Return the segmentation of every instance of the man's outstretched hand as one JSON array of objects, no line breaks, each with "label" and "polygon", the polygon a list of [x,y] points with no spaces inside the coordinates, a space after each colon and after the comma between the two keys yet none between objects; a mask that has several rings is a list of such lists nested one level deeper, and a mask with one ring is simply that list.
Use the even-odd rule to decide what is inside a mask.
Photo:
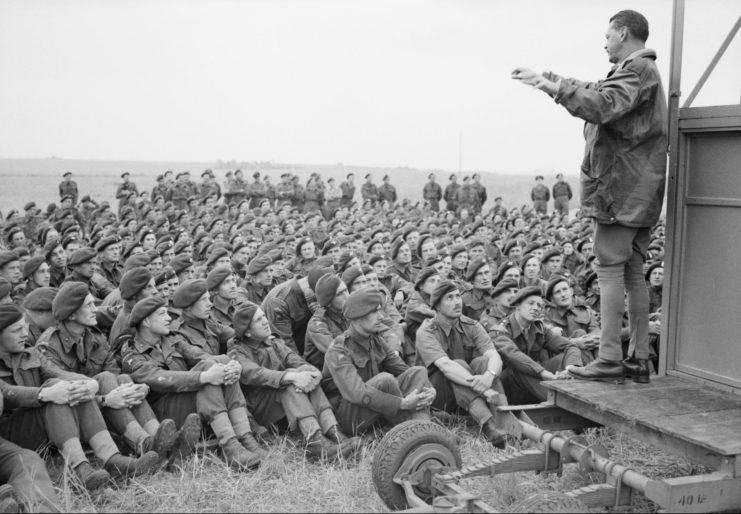
[{"label": "man's outstretched hand", "polygon": [[555,95],[558,90],[558,84],[550,80],[543,75],[535,72],[529,68],[519,67],[512,71],[511,76],[513,79],[518,80],[526,84],[546,92],[547,94]]}]

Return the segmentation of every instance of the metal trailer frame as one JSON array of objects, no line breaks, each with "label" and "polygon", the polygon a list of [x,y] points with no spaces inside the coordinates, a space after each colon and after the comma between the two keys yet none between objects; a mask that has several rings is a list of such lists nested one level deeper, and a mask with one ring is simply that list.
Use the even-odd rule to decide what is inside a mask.
[{"label": "metal trailer frame", "polygon": [[[737,362],[741,362],[741,347],[734,336],[741,331],[741,317],[727,313],[722,327],[710,326],[715,320],[682,319],[699,306],[695,301],[682,297],[681,290],[697,285],[697,277],[707,280],[709,275],[720,275],[722,289],[741,289],[735,278],[724,275],[727,270],[717,261],[709,263],[710,270],[698,267],[708,255],[693,252],[699,228],[710,233],[703,241],[710,243],[717,234],[708,229],[708,213],[715,215],[722,211],[721,223],[731,222],[741,203],[741,105],[692,107],[692,103],[741,27],[741,15],[681,108],[679,101],[684,29],[685,0],[673,0],[673,31],[669,93],[669,131],[670,149],[667,200],[667,234],[665,292],[662,308],[665,327],[662,336],[658,375],[680,377],[737,394],[741,393],[741,373],[729,373],[723,362],[729,360],[725,354],[718,360],[706,361],[689,347],[697,344],[697,331],[687,323],[700,324],[697,328],[711,331],[710,343],[735,353]],[[459,486],[461,479],[522,471],[561,472],[565,463],[577,463],[584,471],[599,471],[605,475],[605,483],[584,487],[564,494],[591,507],[628,506],[637,491],[666,509],[679,512],[705,512],[741,508],[741,456],[708,455],[717,464],[711,474],[670,479],[652,480],[610,460],[604,447],[589,444],[580,436],[565,438],[554,431],[595,426],[595,422],[557,404],[558,394],[552,390],[548,402],[536,405],[512,406],[498,409],[497,422],[509,432],[539,443],[538,448],[525,450],[454,470],[433,462],[423,470],[397,475],[393,481],[404,489],[411,512],[495,512],[492,507]],[[431,506],[414,493],[418,484],[437,493]],[[708,301],[707,294],[718,294],[718,284],[711,284],[716,289],[701,291],[701,300]],[[697,180],[700,170],[711,180]],[[653,444],[662,437],[647,437]],[[632,435],[639,437],[647,434],[633,431]],[[674,444],[676,452],[686,449]],[[701,353],[713,353],[706,346]],[[674,442],[663,445],[671,448]]]}]

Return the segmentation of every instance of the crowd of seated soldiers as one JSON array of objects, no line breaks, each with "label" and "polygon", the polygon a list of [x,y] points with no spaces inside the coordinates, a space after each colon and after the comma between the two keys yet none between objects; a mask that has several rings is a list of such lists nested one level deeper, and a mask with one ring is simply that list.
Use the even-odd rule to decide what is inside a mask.
[{"label": "crowd of seated soldiers", "polygon": [[[308,459],[348,458],[376,426],[429,418],[435,410],[469,415],[479,424],[481,436],[503,449],[508,437],[494,421],[496,406],[544,401],[543,380],[566,379],[565,366],[590,362],[600,341],[600,292],[593,265],[591,222],[578,215],[536,212],[530,205],[505,209],[500,199],[487,211],[485,200],[466,207],[388,198],[370,197],[372,177],[366,176],[362,201],[356,203],[352,176],[338,186],[314,173],[305,187],[287,173],[275,187],[257,171],[250,182],[241,171],[229,174],[223,191],[208,169],[198,185],[185,173],[160,175],[152,192],[140,192],[126,172],[116,193],[118,206],[82,196],[68,172],[59,188],[60,202],[43,210],[30,201],[23,214],[11,210],[4,219],[0,266],[0,385],[4,407],[0,430],[0,467],[32,463],[33,479],[9,469],[1,470],[16,492],[0,502],[20,502],[30,509],[54,510],[59,502],[36,450],[51,443],[89,490],[99,488],[110,480],[175,468],[189,457],[202,437],[214,438],[227,464],[242,470],[255,469],[269,451],[271,437],[289,430],[302,434]],[[660,330],[664,226],[656,225],[646,264],[646,281],[651,297],[653,350]],[[101,466],[90,460],[82,446],[89,446]]]}]

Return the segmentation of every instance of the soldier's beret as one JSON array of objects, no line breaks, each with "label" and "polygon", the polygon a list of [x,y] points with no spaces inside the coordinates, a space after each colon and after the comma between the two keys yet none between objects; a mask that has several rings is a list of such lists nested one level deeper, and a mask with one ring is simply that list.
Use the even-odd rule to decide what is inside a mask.
[{"label": "soldier's beret", "polygon": [[15,252],[9,251],[0,252],[0,269],[11,263],[15,261],[19,261],[19,256]]},{"label": "soldier's beret", "polygon": [[252,259],[249,263],[247,267],[246,273],[252,276],[256,275],[264,270],[271,265],[273,261],[271,257],[267,255],[258,255]]},{"label": "soldier's beret", "polygon": [[219,246],[214,248],[210,254],[206,264],[209,266],[213,265],[217,260],[230,254],[229,250],[223,246]]},{"label": "soldier's beret", "polygon": [[469,263],[467,268],[465,277],[467,282],[472,282],[476,274],[483,266],[488,265],[488,263],[486,259],[482,257],[477,257]]},{"label": "soldier's beret", "polygon": [[66,200],[73,200],[73,197],[67,193],[60,198],[60,202],[64,202]]},{"label": "soldier's beret", "polygon": [[506,272],[514,268],[520,269],[516,262],[512,261],[504,261],[499,267],[497,271],[497,282],[501,282],[502,278]]},{"label": "soldier's beret", "polygon": [[593,239],[591,237],[587,237],[580,241],[579,242],[576,247],[577,251],[581,253],[583,245],[586,243],[593,243]]},{"label": "soldier's beret", "polygon": [[542,244],[536,241],[537,242],[532,242],[527,245],[524,249],[523,253],[525,254],[529,254],[533,252],[534,250],[542,248]]},{"label": "soldier's beret", "polygon": [[419,291],[425,282],[431,277],[435,275],[439,275],[439,273],[434,267],[427,266],[420,271],[414,284],[414,289]]},{"label": "soldier's beret", "polygon": [[0,331],[4,330],[11,325],[12,325],[22,319],[23,316],[21,312],[18,307],[13,304],[2,304],[0,307]]},{"label": "soldier's beret", "polygon": [[561,254],[561,250],[557,248],[552,248],[544,253],[541,259],[541,263],[546,263],[552,258],[556,256],[560,256]]},{"label": "soldier's beret", "polygon": [[4,298],[9,295],[12,289],[12,285],[9,281],[2,277],[0,277],[0,299]]},{"label": "soldier's beret", "polygon": [[27,294],[23,301],[23,307],[28,310],[37,311],[52,311],[52,307],[53,301],[59,289],[52,287],[39,287]]},{"label": "soldier's beret", "polygon": [[315,286],[315,292],[318,304],[322,307],[325,307],[330,304],[337,293],[337,291],[342,282],[339,277],[333,274],[327,274],[320,277]]},{"label": "soldier's beret", "polygon": [[27,211],[36,207],[36,203],[32,201],[30,202],[29,202],[24,206],[24,210]]},{"label": "soldier's beret", "polygon": [[143,320],[165,305],[165,301],[158,295],[154,295],[143,299],[136,303],[132,309],[129,319],[129,325],[132,327],[138,327]]},{"label": "soldier's beret", "polygon": [[179,254],[170,260],[169,264],[178,275],[188,268],[194,265],[193,259],[190,255],[186,254]]},{"label": "soldier's beret", "polygon": [[664,262],[662,261],[657,261],[648,266],[648,267],[645,274],[645,279],[648,280],[653,270],[657,268],[664,268]]},{"label": "soldier's beret", "polygon": [[341,278],[342,282],[344,282],[347,287],[350,288],[357,278],[363,275],[361,268],[355,266],[347,268],[343,272]]},{"label": "soldier's beret", "polygon": [[156,248],[157,252],[161,255],[163,255],[169,249],[174,247],[174,245],[172,241],[166,241],[159,243]]},{"label": "soldier's beret", "polygon": [[125,178],[126,176],[130,176],[130,173],[128,172],[124,172],[121,174],[121,178]]},{"label": "soldier's beret", "polygon": [[207,284],[207,289],[210,291],[217,289],[226,278],[232,274],[232,271],[230,267],[220,267],[215,269],[208,273],[206,280]]},{"label": "soldier's beret", "polygon": [[403,245],[408,244],[403,238],[399,237],[399,238],[395,239],[391,246],[389,251],[389,255],[392,260],[395,260],[400,250]]},{"label": "soldier's beret", "polygon": [[187,247],[191,245],[190,241],[185,239],[183,239],[174,244],[173,250],[177,256],[178,255],[181,254]]},{"label": "soldier's beret", "polygon": [[529,297],[534,296],[542,297],[542,291],[540,287],[536,286],[530,286],[520,289],[511,302],[512,306],[517,305]]},{"label": "soldier's beret", "polygon": [[73,252],[68,262],[69,266],[73,266],[80,265],[89,261],[93,259],[97,256],[97,252],[93,248],[89,247],[83,247]]},{"label": "soldier's beret", "polygon": [[314,262],[312,266],[313,267],[328,267],[332,268],[334,265],[334,261],[332,257],[330,256],[319,256]]},{"label": "soldier's beret", "polygon": [[118,235],[109,235],[111,236],[104,237],[97,243],[96,248],[97,252],[101,252],[109,246],[119,243]]},{"label": "soldier's beret", "polygon": [[45,259],[48,261],[55,249],[61,245],[61,242],[56,238],[52,238],[44,244],[43,252]]},{"label": "soldier's beret", "polygon": [[315,287],[318,281],[323,275],[330,274],[334,272],[333,268],[329,267],[318,266],[314,266],[308,271],[307,278],[308,284],[312,291],[315,291]]},{"label": "soldier's beret", "polygon": [[36,272],[39,268],[41,264],[45,262],[44,256],[35,256],[28,260],[25,264],[23,270],[23,280],[27,279]]},{"label": "soldier's beret", "polygon": [[300,256],[301,250],[304,245],[310,242],[312,242],[312,239],[308,237],[304,237],[299,239],[296,244],[296,248],[295,252],[297,256]]},{"label": "soldier's beret", "polygon": [[72,172],[68,171],[63,174],[63,177],[71,176],[72,174]]},{"label": "soldier's beret", "polygon": [[379,262],[380,261],[386,261],[386,257],[383,255],[373,255],[368,259],[367,264],[371,266],[372,266]]},{"label": "soldier's beret", "polygon": [[176,277],[177,275],[172,267],[168,265],[163,268],[155,277],[155,285],[160,285],[169,280]]},{"label": "soldier's beret", "polygon": [[385,300],[384,296],[379,290],[365,288],[350,294],[343,308],[343,314],[345,318],[349,320],[361,318],[376,310],[380,310]]},{"label": "soldier's beret", "polygon": [[133,298],[145,288],[150,282],[152,278],[151,272],[147,268],[142,266],[133,268],[124,273],[121,279],[119,286],[121,297],[124,301]]},{"label": "soldier's beret", "polygon": [[459,254],[465,252],[467,252],[467,248],[462,244],[456,244],[451,247],[449,253],[449,254],[452,260],[453,259]]},{"label": "soldier's beret", "polygon": [[535,179],[537,180],[539,179],[544,180],[544,177],[541,175],[536,175]]},{"label": "soldier's beret", "polygon": [[147,266],[151,263],[151,259],[148,253],[143,252],[130,256],[124,263],[123,270],[123,274],[130,270],[139,267]]},{"label": "soldier's beret", "polygon": [[365,179],[367,179],[371,177],[371,174],[369,173],[365,175]]},{"label": "soldier's beret", "polygon": [[518,282],[512,279],[507,279],[505,280],[501,280],[492,290],[490,294],[492,298],[494,298],[504,292],[510,289],[514,288],[519,289],[519,285]]},{"label": "soldier's beret", "polygon": [[90,293],[87,285],[81,282],[65,282],[59,289],[52,303],[52,307],[53,317],[58,321],[65,321],[78,309],[82,306],[85,300]]},{"label": "soldier's beret", "polygon": [[570,283],[566,277],[559,275],[555,275],[551,277],[546,286],[545,294],[545,298],[550,301],[551,300],[554,288],[560,283],[563,282]]},{"label": "soldier's beret", "polygon": [[243,337],[248,332],[255,314],[258,310],[259,306],[251,302],[243,302],[236,310],[232,318],[232,324],[236,337],[239,338]]},{"label": "soldier's beret", "polygon": [[189,307],[198,301],[208,290],[206,279],[190,279],[182,283],[175,291],[172,300],[173,307],[178,308],[185,308]]},{"label": "soldier's beret", "polygon": [[442,280],[435,289],[430,296],[430,304],[433,309],[435,309],[440,300],[447,294],[455,290],[459,290],[458,286],[451,280]]},{"label": "soldier's beret", "polygon": [[503,252],[504,255],[508,255],[512,248],[519,244],[518,243],[516,239],[511,239],[504,245]]},{"label": "soldier's beret", "polygon": [[30,256],[30,253],[27,247],[23,246],[25,247],[18,247],[14,249],[13,248],[13,252],[19,257],[19,259],[26,256]]},{"label": "soldier's beret", "polygon": [[273,263],[275,263],[279,261],[284,260],[284,256],[281,250],[279,249],[272,249],[268,254],[268,255],[271,259]]},{"label": "soldier's beret", "polygon": [[597,275],[596,272],[592,271],[587,275],[585,279],[584,286],[585,290],[588,290],[591,286],[593,282],[597,279]]}]

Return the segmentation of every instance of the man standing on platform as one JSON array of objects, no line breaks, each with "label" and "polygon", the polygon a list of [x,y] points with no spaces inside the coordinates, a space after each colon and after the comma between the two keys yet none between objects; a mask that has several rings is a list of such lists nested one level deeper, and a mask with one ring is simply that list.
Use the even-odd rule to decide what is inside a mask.
[{"label": "man standing on platform", "polygon": [[[512,77],[547,93],[572,114],[585,120],[586,155],[582,165],[582,213],[594,219],[594,251],[601,295],[601,330],[599,358],[583,367],[570,367],[569,371],[574,377],[587,380],[621,380],[627,373],[640,383],[649,383],[648,292],[643,275],[643,268],[650,239],[650,227],[656,223],[661,213],[666,176],[667,132],[667,104],[656,63],[656,52],[644,47],[650,31],[645,16],[631,10],[623,10],[612,16],[607,27],[605,49],[613,66],[605,79],[592,84],[564,78],[549,72],[542,75],[525,68],[514,69]],[[620,336],[625,306],[624,296],[627,289],[630,333],[629,357],[624,362]]]}]

